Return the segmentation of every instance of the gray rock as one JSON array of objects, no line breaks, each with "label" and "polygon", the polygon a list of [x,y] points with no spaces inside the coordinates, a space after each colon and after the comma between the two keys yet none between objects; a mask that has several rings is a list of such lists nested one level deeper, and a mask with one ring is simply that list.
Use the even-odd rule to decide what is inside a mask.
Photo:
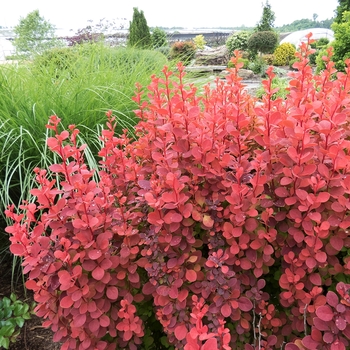
[{"label": "gray rock", "polygon": [[195,65],[197,66],[212,65],[224,65],[226,66],[229,60],[229,55],[227,47],[225,45],[218,47],[211,50],[201,50],[196,52],[195,59]]},{"label": "gray rock", "polygon": [[[246,69],[240,69],[238,73],[239,76],[244,80],[249,80],[254,79],[256,78],[253,71]],[[228,73],[228,71],[226,70],[224,71],[222,71],[219,76],[222,78],[224,78]]]}]

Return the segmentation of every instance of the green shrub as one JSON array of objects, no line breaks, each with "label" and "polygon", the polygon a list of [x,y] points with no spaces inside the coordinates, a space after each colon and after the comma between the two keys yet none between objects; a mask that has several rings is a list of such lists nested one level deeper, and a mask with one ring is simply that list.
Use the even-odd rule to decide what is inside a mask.
[{"label": "green shrub", "polygon": [[226,46],[229,52],[230,56],[232,56],[235,50],[246,51],[248,50],[248,41],[250,37],[252,34],[252,32],[246,31],[240,31],[230,35],[226,41]]},{"label": "green shrub", "polygon": [[[287,86],[288,88],[288,79],[284,78],[275,77],[272,81],[272,87],[273,89],[278,88],[279,90],[271,96],[272,100],[274,100],[278,98],[282,98],[285,99],[288,93]],[[260,99],[266,94],[266,92],[263,86],[261,86],[257,89],[256,93],[256,97]]]},{"label": "green shrub", "polygon": [[294,57],[296,58],[290,60],[289,63],[289,67],[291,70],[295,70],[297,69],[293,67],[295,66],[293,66],[295,62],[299,61],[298,58]]},{"label": "green shrub", "polygon": [[290,43],[283,43],[276,48],[274,52],[274,60],[273,64],[277,66],[283,66],[288,65],[290,60],[294,59],[296,50],[294,46]]},{"label": "green shrub", "polygon": [[194,58],[196,50],[196,46],[194,42],[192,41],[178,41],[173,44],[170,49],[170,58],[176,61],[182,61],[185,65],[190,63],[190,61]]},{"label": "green shrub", "polygon": [[329,48],[324,48],[320,50],[319,51],[315,60],[316,66],[316,73],[318,74],[325,69],[326,65],[324,60],[323,59],[324,56],[328,56],[328,51],[333,49]]},{"label": "green shrub", "polygon": [[15,342],[17,337],[20,332],[20,328],[22,328],[24,324],[25,320],[30,319],[31,309],[27,303],[17,300],[16,296],[13,292],[10,297],[3,297],[0,301],[0,348],[8,349],[11,342]]},{"label": "green shrub", "polygon": [[333,61],[336,63],[336,69],[344,71],[345,66],[343,61],[347,58],[350,51],[350,11],[343,11],[343,22],[338,23],[334,22],[332,25],[333,30],[335,39],[332,44],[334,51]]},{"label": "green shrub", "polygon": [[313,50],[314,48],[315,52],[311,54],[310,54],[309,58],[310,62],[311,65],[315,65],[317,64],[316,61],[319,54],[320,50],[325,49],[329,43],[329,39],[327,38],[319,38],[321,39],[317,40],[310,45]]},{"label": "green shrub", "polygon": [[272,31],[263,31],[259,32],[256,32],[250,36],[250,37],[247,44],[248,46],[248,50],[255,52],[265,53],[270,54],[268,53],[273,53],[278,42],[278,37],[276,33]]},{"label": "green shrub", "polygon": [[267,70],[267,65],[265,61],[260,57],[258,57],[253,61],[249,62],[248,67],[248,69],[252,70],[254,73],[263,76],[265,76],[266,68]]},{"label": "green shrub", "polygon": [[167,35],[165,31],[157,27],[152,31],[151,37],[152,43],[153,48],[155,49],[168,46],[168,44]]},{"label": "green shrub", "polygon": [[204,49],[205,44],[206,46],[206,41],[203,35],[198,35],[194,38],[194,42],[197,48],[200,49]]},{"label": "green shrub", "polygon": [[316,41],[316,48],[321,48],[322,46],[322,48],[328,45],[330,41],[329,40],[328,38],[324,37],[319,39]]},{"label": "green shrub", "polygon": [[71,47],[66,47],[64,48],[53,48],[55,49],[45,51],[42,55],[37,55],[33,61],[34,68],[40,70],[38,71],[43,72],[48,69],[49,69],[54,77],[57,78],[64,77],[70,79],[75,73],[76,68],[75,66],[79,58],[79,51]]},{"label": "green shrub", "polygon": [[163,54],[165,57],[170,58],[170,46],[162,46],[164,47],[160,47],[156,49],[155,50]]},{"label": "green shrub", "polygon": [[263,54],[265,55],[261,55],[263,56],[261,57],[267,65],[273,65],[274,61],[274,55],[272,54]]},{"label": "green shrub", "polygon": [[[248,69],[248,68],[250,61],[250,60],[245,58],[241,58],[237,61],[240,63],[243,62],[243,64],[244,64],[242,68],[244,69]],[[233,68],[234,66],[235,65],[231,62],[233,61],[229,61],[227,65],[228,68]]]}]

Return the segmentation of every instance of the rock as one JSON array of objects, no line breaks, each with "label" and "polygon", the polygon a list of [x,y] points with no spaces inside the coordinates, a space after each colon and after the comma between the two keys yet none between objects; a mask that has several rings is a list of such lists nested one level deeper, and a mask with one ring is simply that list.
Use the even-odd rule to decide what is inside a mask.
[{"label": "rock", "polygon": [[[239,76],[244,80],[248,80],[255,79],[256,77],[253,71],[246,69],[240,69],[238,73]],[[223,78],[224,77],[228,74],[228,71],[222,71],[219,76]]]},{"label": "rock", "polygon": [[211,50],[205,50],[197,51],[195,57],[195,65],[197,66],[210,65],[224,65],[226,66],[229,60],[229,55],[227,47],[224,45],[217,48],[215,48]]},{"label": "rock", "polygon": [[243,69],[243,68],[238,71],[238,75],[242,78],[244,79],[242,80],[248,80],[254,78],[254,72],[250,70],[246,69]]}]

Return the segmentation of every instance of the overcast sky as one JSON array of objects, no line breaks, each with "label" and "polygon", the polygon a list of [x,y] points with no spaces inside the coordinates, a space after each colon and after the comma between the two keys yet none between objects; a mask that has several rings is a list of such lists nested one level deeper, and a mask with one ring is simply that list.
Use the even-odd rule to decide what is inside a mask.
[{"label": "overcast sky", "polygon": [[[134,7],[144,11],[147,22],[150,27],[160,26],[167,27],[214,27],[255,26],[262,16],[262,5],[266,0],[160,0],[63,0],[56,1],[50,0],[2,0],[0,12],[0,26],[14,26],[19,23],[20,17],[25,17],[29,12],[38,9],[41,15],[58,28],[69,29],[75,29],[85,27],[91,18],[96,23],[103,18],[109,19],[126,18],[128,22],[132,17]],[[334,12],[338,4],[338,0],[268,0],[276,16],[275,27],[290,23],[298,19],[307,18],[312,19],[314,14],[318,15],[318,20],[328,19],[334,16]]]}]

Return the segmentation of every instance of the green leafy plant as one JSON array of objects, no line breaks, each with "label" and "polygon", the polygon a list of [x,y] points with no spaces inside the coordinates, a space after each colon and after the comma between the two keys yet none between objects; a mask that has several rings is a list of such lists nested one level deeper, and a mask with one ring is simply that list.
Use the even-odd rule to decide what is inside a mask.
[{"label": "green leafy plant", "polygon": [[235,50],[246,51],[248,50],[248,41],[250,37],[252,34],[252,32],[246,31],[239,31],[232,34],[227,38],[226,42],[226,46],[228,49],[230,56],[232,56]]},{"label": "green leafy plant", "polygon": [[336,64],[336,68],[339,70],[344,70],[345,68],[344,60],[349,57],[350,49],[350,11],[345,11],[342,13],[343,19],[341,22],[333,22],[332,27],[334,34],[335,40],[331,43],[334,51],[333,59]]},{"label": "green leafy plant", "polygon": [[15,342],[18,335],[26,320],[30,319],[33,306],[32,307],[28,304],[19,300],[17,300],[16,296],[13,292],[8,299],[8,297],[4,297],[0,299],[0,347],[8,349],[11,342]]},{"label": "green leafy plant", "polygon": [[154,28],[151,35],[152,45],[154,49],[156,49],[168,46],[167,33],[163,30],[157,27],[155,28]]},{"label": "green leafy plant", "polygon": [[[271,89],[276,90],[275,92],[271,97],[272,101],[273,100],[277,98],[287,99],[286,98],[289,92],[287,88],[288,88],[289,84],[288,83],[288,79],[284,78],[280,78],[276,76],[272,81],[272,84]],[[256,93],[256,97],[259,99],[263,99],[262,98],[266,93],[266,92],[263,86],[261,86],[257,89]]]},{"label": "green leafy plant", "polygon": [[296,48],[290,43],[283,43],[276,48],[274,52],[274,57],[273,64],[277,66],[282,66],[289,65],[290,60],[294,59],[295,57]]},{"label": "green leafy plant", "polygon": [[[245,69],[249,69],[250,60],[246,58],[240,58],[239,61],[239,63],[243,63],[243,64],[242,68]],[[234,63],[230,60],[227,65],[228,68],[234,68]]]},{"label": "green leafy plant", "polygon": [[266,74],[266,70],[268,66],[264,59],[263,59],[260,57],[256,57],[253,61],[249,61],[247,68],[250,70],[251,70],[256,74],[260,75],[261,76],[265,76]]},{"label": "green leafy plant", "polygon": [[266,54],[273,53],[278,42],[278,38],[276,33],[272,31],[258,31],[251,35],[249,39],[247,44],[248,46],[248,50],[255,52],[265,53]]},{"label": "green leafy plant", "polygon": [[318,40],[314,40],[316,41],[311,44],[311,48],[315,50],[316,51],[309,56],[310,64],[315,65],[316,65],[316,61],[320,51],[326,49],[329,43],[329,39],[327,38],[321,38]]}]

